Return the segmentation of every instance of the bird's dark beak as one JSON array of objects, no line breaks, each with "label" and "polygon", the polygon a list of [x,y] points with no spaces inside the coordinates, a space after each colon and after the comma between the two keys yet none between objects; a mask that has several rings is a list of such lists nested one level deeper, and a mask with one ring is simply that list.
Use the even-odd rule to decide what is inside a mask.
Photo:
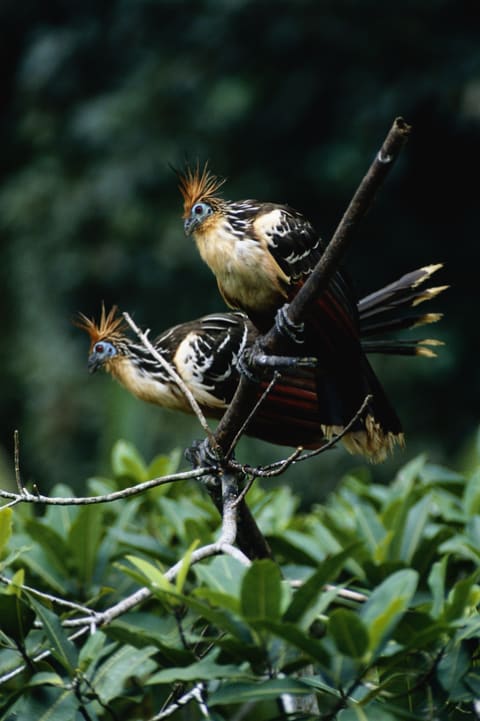
[{"label": "bird's dark beak", "polygon": [[91,375],[98,370],[103,364],[103,360],[100,358],[96,352],[93,352],[89,355],[87,365],[88,371]]},{"label": "bird's dark beak", "polygon": [[188,217],[184,222],[184,231],[187,236],[191,235],[194,229],[195,224],[195,220],[196,219]]}]

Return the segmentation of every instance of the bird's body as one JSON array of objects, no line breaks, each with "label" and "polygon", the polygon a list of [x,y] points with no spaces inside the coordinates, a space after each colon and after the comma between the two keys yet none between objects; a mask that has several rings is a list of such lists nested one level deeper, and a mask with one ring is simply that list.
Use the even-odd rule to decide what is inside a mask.
[{"label": "bird's body", "polygon": [[[238,359],[254,342],[259,333],[245,314],[236,312],[212,314],[174,327],[161,334],[154,342],[154,348],[180,377],[208,417],[219,418],[230,403],[239,381]],[[145,346],[125,334],[125,324],[114,308],[107,315],[103,308],[99,324],[83,316],[78,324],[88,332],[91,340],[89,366],[92,372],[101,366],[137,398],[171,409],[192,413],[189,402],[173,378]],[[328,433],[324,423],[323,398],[319,395],[316,370],[295,367],[278,379],[247,428],[247,434],[276,444],[317,448],[324,444]],[[411,273],[360,301],[360,323],[363,347],[366,352],[434,356],[429,347],[434,341],[409,341],[385,340],[384,336],[390,329],[407,328],[438,320],[438,314],[405,313],[405,309],[434,296],[440,289],[422,290],[421,286],[437,266],[430,266]],[[344,443],[351,452],[365,452],[355,443],[356,436],[353,432],[344,437]],[[268,385],[268,379],[259,386],[259,397]]]},{"label": "bird's body", "polygon": [[[221,210],[208,216],[195,232],[195,239],[201,256],[216,276],[219,289],[229,307],[240,309],[246,313],[260,331],[268,330],[273,322],[276,309],[288,300],[292,293],[292,288],[311,272],[319,257],[319,242],[314,240],[314,229],[289,207],[272,204],[261,204],[253,199],[236,203],[229,203],[225,211]],[[283,260],[280,254],[282,240],[289,251]],[[294,237],[298,240],[296,252],[287,245]]]},{"label": "bird's body", "polygon": [[[202,257],[215,274],[220,292],[229,306],[244,311],[259,331],[264,332],[271,328],[281,307],[293,298],[315,267],[322,253],[321,242],[311,223],[298,212],[285,205],[248,200],[237,202],[226,201],[216,193],[222,183],[205,168],[202,173],[188,171],[181,179],[180,187],[184,200],[185,231],[193,236]],[[353,294],[343,274],[338,270],[327,288],[304,318],[301,349],[297,353],[318,359],[316,378],[317,394],[320,401],[322,426],[327,437],[333,435],[353,417],[367,395],[372,397],[352,436],[360,451],[373,458],[380,459],[403,437],[400,421],[376,377],[361,347],[358,314]]]},{"label": "bird's body", "polygon": [[[293,298],[315,267],[323,251],[321,242],[311,223],[297,211],[285,205],[248,200],[232,202],[224,199],[217,193],[223,182],[205,169],[188,170],[179,180],[184,202],[184,224],[186,233],[193,235],[201,256],[215,274],[221,295],[230,307],[244,311],[260,333],[269,330],[276,321],[278,310]],[[372,397],[350,436],[358,451],[375,460],[381,460],[394,445],[403,441],[401,424],[361,346],[359,317],[354,294],[342,271],[337,270],[328,286],[306,314],[302,329],[302,342],[296,354],[316,358],[318,363],[315,377],[321,425],[327,438],[337,432],[353,417],[367,395]]]}]

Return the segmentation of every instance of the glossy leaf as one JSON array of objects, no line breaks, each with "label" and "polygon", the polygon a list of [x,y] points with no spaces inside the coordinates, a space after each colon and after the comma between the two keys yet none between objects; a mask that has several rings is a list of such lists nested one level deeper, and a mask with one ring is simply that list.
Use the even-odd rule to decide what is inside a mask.
[{"label": "glossy leaf", "polygon": [[376,588],[360,612],[360,616],[368,630],[370,640],[369,649],[372,654],[378,652],[388,639],[402,616],[406,611],[417,587],[418,575],[414,570],[408,569],[394,573]]},{"label": "glossy leaf", "polygon": [[276,700],[281,694],[289,694],[293,696],[304,695],[311,693],[311,688],[300,681],[293,679],[273,679],[267,681],[252,683],[226,683],[221,685],[209,698],[209,705],[214,706],[222,704],[240,704],[265,700]]},{"label": "glossy leaf", "polygon": [[280,621],[274,621],[264,620],[255,622],[255,627],[265,630],[282,639],[295,648],[302,651],[303,653],[327,667],[329,663],[329,655],[324,646],[321,642],[291,623]]},{"label": "glossy leaf", "polygon": [[328,625],[328,630],[332,637],[340,653],[355,659],[359,659],[363,657],[369,646],[369,635],[367,627],[357,613],[346,609],[337,609],[330,614]]},{"label": "glossy leaf", "polygon": [[90,584],[94,571],[98,553],[98,548],[103,531],[102,524],[104,510],[102,506],[98,504],[93,504],[81,507],[80,511],[71,526],[68,537],[68,541],[70,556],[75,568],[75,574],[80,584]]},{"label": "glossy leaf", "polygon": [[275,620],[280,617],[282,595],[281,586],[281,575],[278,566],[270,560],[262,560],[254,562],[244,575],[241,591],[241,611],[246,618]]},{"label": "glossy leaf", "polygon": [[112,468],[116,477],[129,479],[133,482],[138,483],[142,482],[148,479],[148,474],[147,469],[143,460],[133,445],[127,441],[123,440],[118,440],[115,444],[112,451]]},{"label": "glossy leaf", "polygon": [[156,663],[152,658],[157,651],[156,646],[148,646],[139,650],[127,645],[123,645],[105,659],[95,672],[92,682],[96,692],[104,704],[122,693],[128,680],[132,677],[142,678],[152,673],[156,667]]},{"label": "glossy leaf", "polygon": [[50,647],[53,655],[65,669],[69,674],[73,676],[78,662],[78,652],[73,642],[68,639],[65,631],[61,625],[57,615],[46,608],[27,592],[30,604],[36,613],[42,624],[42,627],[50,643]]},{"label": "glossy leaf", "polygon": [[204,658],[186,667],[175,667],[162,670],[150,677],[148,684],[169,684],[181,682],[192,682],[200,680],[204,681],[217,679],[234,678],[238,680],[255,677],[253,673],[247,669],[243,670],[237,665],[227,664],[224,665],[217,663],[218,651],[214,651]]},{"label": "glossy leaf", "polygon": [[6,594],[0,594],[0,627],[3,633],[15,641],[16,644],[23,645],[26,636],[32,627],[35,619],[35,614],[29,606],[20,598],[15,594]]},{"label": "glossy leaf", "polygon": [[335,581],[340,571],[349,557],[354,547],[361,544],[355,544],[322,562],[314,573],[296,590],[292,600],[285,612],[283,617],[285,621],[296,622],[300,621],[311,605],[315,603],[320,595],[322,594],[324,585],[328,583],[331,584]]},{"label": "glossy leaf", "polygon": [[162,571],[156,566],[142,558],[129,555],[125,558],[137,568],[144,577],[146,582],[152,589],[156,589],[170,593],[175,595],[176,591],[175,586],[169,582]]},{"label": "glossy leaf", "polygon": [[4,508],[0,510],[0,554],[2,554],[11,536],[12,530],[12,517],[13,513],[12,508]]}]

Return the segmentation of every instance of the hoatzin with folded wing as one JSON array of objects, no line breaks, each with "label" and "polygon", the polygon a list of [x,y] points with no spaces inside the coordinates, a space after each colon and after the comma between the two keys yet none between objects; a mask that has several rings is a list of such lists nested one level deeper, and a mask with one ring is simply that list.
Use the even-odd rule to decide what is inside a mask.
[{"label": "hoatzin with folded wing", "polygon": [[286,205],[248,200],[232,202],[223,199],[218,192],[224,181],[211,174],[206,165],[202,171],[198,167],[179,175],[180,188],[184,201],[184,228],[187,235],[193,235],[201,256],[216,276],[219,289],[226,303],[232,308],[244,311],[260,332],[266,332],[275,322],[281,330],[302,345],[296,355],[311,356],[317,358],[316,385],[320,423],[327,439],[340,431],[355,415],[368,394],[373,397],[347,440],[351,451],[362,453],[374,461],[382,460],[397,442],[403,444],[403,435],[400,422],[366,357],[360,341],[360,325],[355,299],[343,273],[338,270],[307,316],[301,329],[292,328],[285,313],[285,304],[291,301],[316,265],[323,251],[322,243],[310,222],[299,213]]},{"label": "hoatzin with folded wing", "polygon": [[[231,400],[239,381],[238,358],[254,341],[259,333],[244,313],[218,313],[176,326],[162,333],[154,343],[155,348],[180,376],[208,417],[219,418]],[[91,373],[102,367],[138,398],[172,409],[192,412],[186,397],[168,373],[140,342],[132,340],[125,332],[126,324],[114,307],[107,315],[103,307],[100,322],[95,322],[81,314],[77,324],[88,332],[91,342],[88,366]],[[395,282],[364,298],[358,304],[363,350],[368,353],[434,356],[432,348],[440,342],[430,339],[401,340],[384,338],[387,333],[434,322],[442,316],[436,313],[420,313],[411,309],[442,291],[444,287],[424,288],[425,282],[440,265],[425,267],[407,274]],[[247,434],[276,444],[318,449],[326,440],[322,425],[321,401],[317,392],[316,372],[311,369],[293,368],[279,378],[249,424]],[[358,452],[357,446],[351,443],[346,435],[343,440],[350,451]],[[267,386],[266,380],[259,387],[259,398]]]}]

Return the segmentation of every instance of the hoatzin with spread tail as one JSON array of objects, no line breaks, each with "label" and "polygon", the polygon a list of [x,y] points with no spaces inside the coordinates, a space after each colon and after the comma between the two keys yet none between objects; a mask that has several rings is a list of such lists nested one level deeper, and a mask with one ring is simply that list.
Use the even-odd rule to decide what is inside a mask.
[{"label": "hoatzin with spread tail", "polygon": [[318,362],[315,374],[319,421],[327,438],[338,432],[356,413],[367,395],[373,396],[349,437],[350,449],[368,456],[373,461],[382,460],[395,444],[404,442],[400,422],[366,357],[360,341],[360,324],[355,299],[343,273],[336,272],[329,285],[306,315],[302,328],[294,328],[285,313],[285,304],[291,301],[315,267],[323,251],[322,243],[310,222],[298,212],[285,205],[248,200],[232,202],[223,199],[218,191],[225,181],[212,175],[206,165],[202,171],[198,167],[179,175],[181,192],[184,200],[184,228],[187,235],[193,235],[201,256],[216,276],[221,294],[229,307],[245,312],[260,332],[266,332],[274,323],[293,340],[301,344],[297,355],[315,357]]},{"label": "hoatzin with spread tail", "polygon": [[[221,416],[232,398],[239,380],[238,359],[259,333],[244,313],[218,313],[176,326],[162,333],[154,342],[155,348],[183,380],[207,416],[217,418]],[[113,307],[107,315],[103,307],[99,324],[81,314],[77,324],[88,332],[91,341],[88,367],[91,373],[102,367],[138,398],[169,408],[192,412],[186,397],[168,373],[140,342],[132,340],[125,332],[126,324]],[[358,304],[362,347],[366,353],[435,356],[432,347],[440,342],[433,340],[402,340],[384,338],[386,333],[437,321],[441,316],[435,313],[422,314],[411,310],[423,301],[432,298],[444,288],[424,288],[425,282],[439,266],[429,266],[407,274],[395,282],[364,298]],[[293,368],[279,378],[249,424],[247,434],[276,444],[317,448],[325,443],[324,419],[317,390],[316,373],[313,369]],[[363,451],[351,443],[348,434],[342,440],[351,452]],[[258,389],[259,398],[269,382],[265,380]]]}]

